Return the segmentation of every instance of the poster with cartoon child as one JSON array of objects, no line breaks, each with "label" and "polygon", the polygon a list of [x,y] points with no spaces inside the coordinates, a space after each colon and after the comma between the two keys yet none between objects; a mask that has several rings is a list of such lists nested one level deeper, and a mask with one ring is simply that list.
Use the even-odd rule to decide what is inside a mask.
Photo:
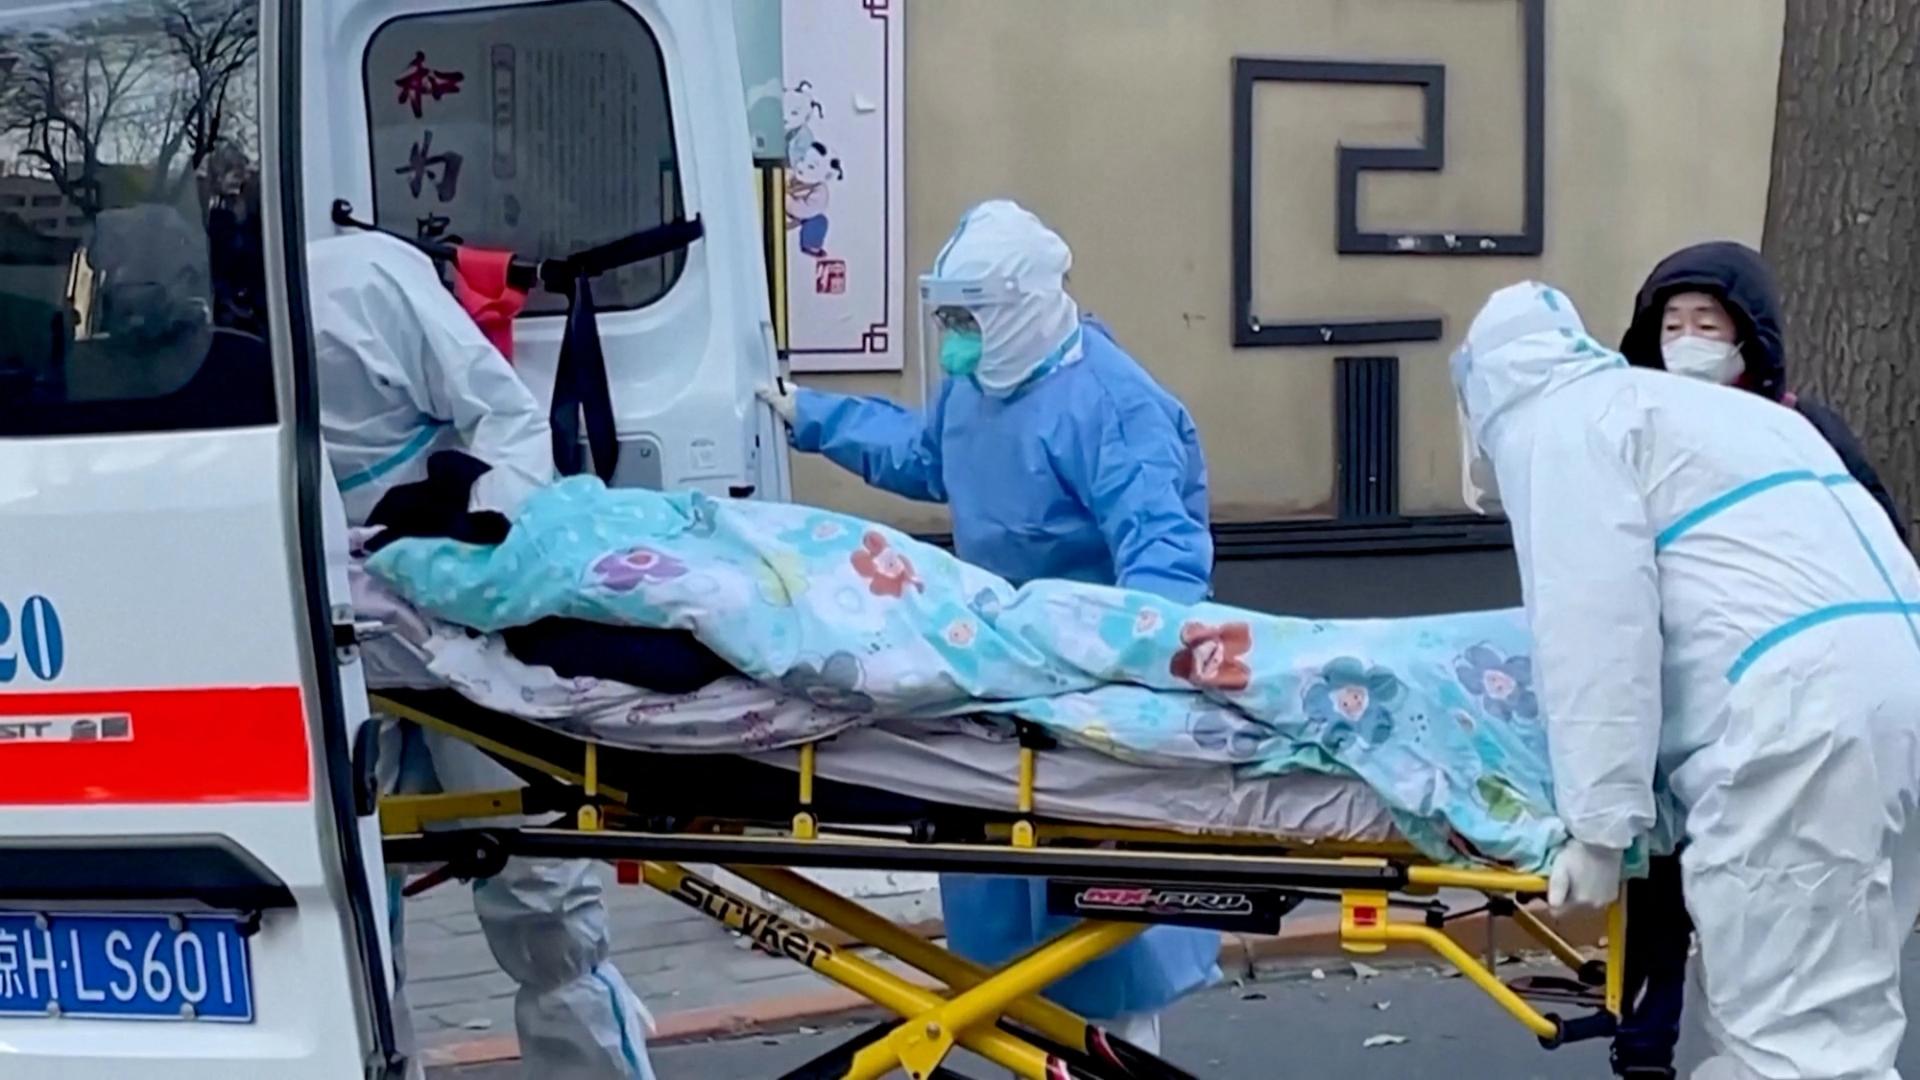
[{"label": "poster with cartoon child", "polygon": [[820,261],[828,258],[825,244],[829,231],[830,181],[846,179],[844,172],[837,158],[831,158],[825,145],[815,142],[800,148],[790,160],[786,196],[787,228],[798,230],[799,251]]},{"label": "poster with cartoon child", "polygon": [[780,103],[786,146],[785,221],[787,238],[786,295],[788,353],[794,371],[900,371],[906,273],[904,265],[903,14],[899,0],[785,0],[782,9],[783,82]]}]

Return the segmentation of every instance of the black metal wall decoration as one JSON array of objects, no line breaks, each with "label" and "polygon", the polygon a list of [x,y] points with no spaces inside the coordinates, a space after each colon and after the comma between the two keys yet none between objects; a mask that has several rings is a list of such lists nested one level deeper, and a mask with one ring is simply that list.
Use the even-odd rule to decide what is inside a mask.
[{"label": "black metal wall decoration", "polygon": [[1338,516],[1348,520],[1390,518],[1398,514],[1398,358],[1390,356],[1358,356],[1336,358],[1336,483]]},{"label": "black metal wall decoration", "polygon": [[1254,310],[1253,155],[1254,96],[1261,82],[1298,82],[1419,87],[1423,102],[1423,134],[1419,146],[1403,148],[1339,147],[1337,152],[1336,249],[1340,255],[1465,256],[1532,256],[1543,252],[1545,207],[1545,0],[1518,0],[1522,8],[1524,68],[1524,203],[1521,232],[1514,234],[1459,232],[1366,232],[1360,225],[1360,177],[1370,171],[1439,172],[1445,165],[1446,68],[1440,64],[1238,58],[1234,59],[1232,232],[1233,320],[1235,348],[1314,347],[1436,341],[1443,335],[1443,320],[1436,315],[1377,319],[1337,318],[1311,319],[1263,317]]}]

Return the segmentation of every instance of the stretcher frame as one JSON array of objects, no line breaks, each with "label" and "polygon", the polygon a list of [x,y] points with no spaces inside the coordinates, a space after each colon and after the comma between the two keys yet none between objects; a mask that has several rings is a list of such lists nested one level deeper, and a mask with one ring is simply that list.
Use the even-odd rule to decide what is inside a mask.
[{"label": "stretcher frame", "polygon": [[[388,863],[441,865],[407,887],[412,893],[450,879],[486,878],[510,857],[589,858],[612,863],[619,883],[651,887],[852,991],[897,1017],[788,1075],[791,1080],[871,1080],[900,1069],[913,1080],[951,1076],[940,1065],[960,1045],[1028,1080],[1176,1080],[1190,1075],[1039,996],[1046,987],[1131,940],[1151,923],[1184,921],[1160,912],[1130,912],[1120,921],[1087,920],[990,972],[794,872],[798,867],[1055,877],[1112,886],[1267,891],[1284,899],[1275,920],[1306,900],[1340,903],[1339,941],[1347,952],[1375,955],[1393,946],[1418,946],[1458,971],[1547,1047],[1613,1036],[1622,1018],[1626,919],[1622,902],[1609,908],[1604,960],[1589,959],[1524,904],[1547,889],[1540,875],[1435,865],[1405,843],[1353,844],[1084,825],[1044,820],[1035,814],[1034,791],[1047,744],[1044,738],[1021,739],[1016,805],[988,818],[981,841],[956,843],[939,836],[886,837],[824,821],[816,808],[815,747],[802,746],[788,821],[666,818],[602,778],[602,759],[613,754],[652,757],[567,736],[568,754],[543,753],[492,726],[480,732],[458,722],[461,711],[422,708],[414,694],[373,695],[374,710],[472,744],[529,780],[527,788],[476,793],[385,796],[378,801]],[[1498,957],[1477,958],[1444,931],[1448,920],[1485,913],[1491,920],[1506,916],[1570,971],[1572,978],[1503,981],[1493,972]],[[686,868],[689,862],[714,864],[938,984],[937,990],[901,976]],[[546,827],[441,829],[474,819],[558,815],[564,820]],[[1452,914],[1433,895],[1441,888],[1473,890],[1488,898],[1486,907]],[[1568,1019],[1542,1010],[1530,998],[1573,1005],[1585,1013]],[[538,725],[488,713],[511,729]],[[1411,907],[1422,913],[1418,921],[1395,916]]]}]

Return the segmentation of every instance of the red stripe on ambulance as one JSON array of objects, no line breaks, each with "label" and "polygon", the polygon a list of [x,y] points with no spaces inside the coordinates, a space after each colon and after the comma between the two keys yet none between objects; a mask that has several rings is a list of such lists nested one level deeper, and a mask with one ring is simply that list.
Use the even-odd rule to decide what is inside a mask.
[{"label": "red stripe on ambulance", "polygon": [[303,802],[311,797],[312,773],[301,692],[295,687],[0,694],[0,806],[96,804],[100,805]]}]

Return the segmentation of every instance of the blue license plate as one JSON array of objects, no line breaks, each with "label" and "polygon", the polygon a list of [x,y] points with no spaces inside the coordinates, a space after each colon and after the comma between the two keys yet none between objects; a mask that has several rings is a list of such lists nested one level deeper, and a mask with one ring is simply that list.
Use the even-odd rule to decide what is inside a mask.
[{"label": "blue license plate", "polygon": [[0,1017],[14,1016],[212,1021],[249,1024],[254,1019],[248,943],[235,916],[220,915],[145,915],[59,913],[42,916],[0,912]]}]

